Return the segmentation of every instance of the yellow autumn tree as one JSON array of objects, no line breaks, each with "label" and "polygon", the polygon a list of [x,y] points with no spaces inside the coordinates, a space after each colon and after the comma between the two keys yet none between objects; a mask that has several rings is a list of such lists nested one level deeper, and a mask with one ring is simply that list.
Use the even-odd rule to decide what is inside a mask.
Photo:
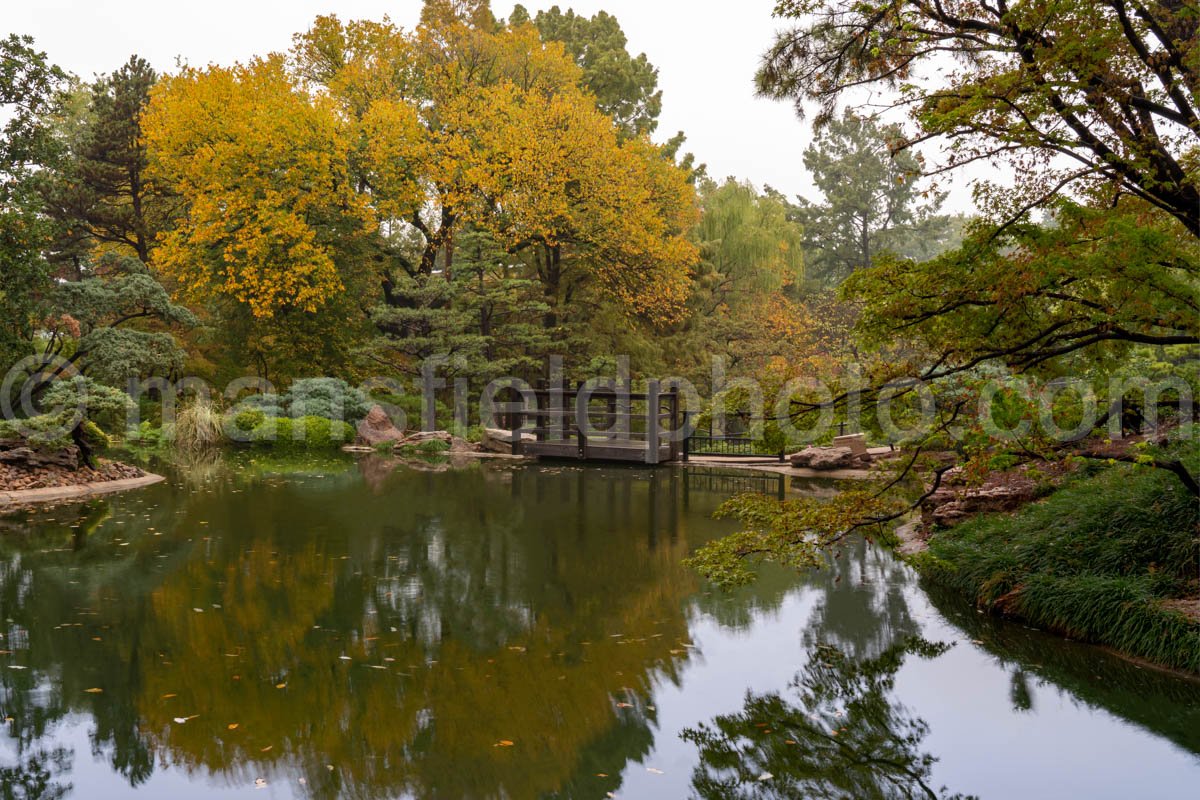
[{"label": "yellow autumn tree", "polygon": [[580,286],[624,311],[655,321],[673,320],[684,308],[689,270],[697,254],[685,235],[696,217],[694,192],[680,169],[646,138],[624,138],[583,89],[581,71],[559,43],[542,41],[535,26],[498,23],[484,2],[427,2],[422,24],[409,32],[385,20],[344,23],[333,16],[319,17],[308,31],[297,36],[289,56],[274,55],[233,67],[183,71],[157,86],[144,121],[154,179],[184,198],[185,212],[162,239],[158,266],[190,294],[230,296],[261,319],[291,310],[314,311],[345,290],[348,276],[371,270],[384,289],[384,303],[403,306],[402,280],[453,277],[455,236],[467,226],[488,231],[540,281],[547,304],[555,309]]},{"label": "yellow autumn tree", "polygon": [[514,252],[529,251],[551,307],[558,306],[564,284],[586,275],[600,292],[614,299],[625,309],[659,322],[677,318],[687,300],[689,271],[698,254],[685,234],[697,217],[693,190],[682,170],[675,167],[658,148],[642,137],[620,141],[614,122],[596,110],[592,99],[575,88],[554,94],[521,93],[509,84],[491,91],[502,98],[488,104],[495,114],[480,132],[485,149],[493,158],[482,189],[491,202],[490,213],[481,220]]},{"label": "yellow autumn tree", "polygon": [[596,110],[594,98],[580,89],[581,72],[559,43],[543,43],[533,25],[500,26],[481,3],[430,3],[417,30],[409,34],[385,22],[342,22],[333,17],[320,17],[309,31],[297,37],[292,57],[298,74],[338,102],[343,114],[360,122],[356,160],[382,232],[413,233],[421,244],[419,255],[409,259],[402,248],[389,248],[390,259],[410,276],[453,273],[454,235],[468,224],[488,230],[514,254],[526,254],[550,306],[558,307],[565,281],[584,281],[627,310],[660,321],[679,315],[686,299],[688,271],[697,254],[685,234],[696,218],[694,192],[683,173],[646,139],[621,140],[612,120]]},{"label": "yellow autumn tree", "polygon": [[274,56],[229,68],[186,69],[156,85],[142,123],[150,159],[152,179],[177,194],[185,206],[174,227],[162,235],[155,265],[195,299],[225,295],[248,307],[255,318],[269,318],[285,310],[315,311],[344,288],[343,271],[352,268],[353,246],[374,224],[363,196],[353,182],[348,157],[352,133],[328,100],[306,94],[288,73],[282,57]]}]

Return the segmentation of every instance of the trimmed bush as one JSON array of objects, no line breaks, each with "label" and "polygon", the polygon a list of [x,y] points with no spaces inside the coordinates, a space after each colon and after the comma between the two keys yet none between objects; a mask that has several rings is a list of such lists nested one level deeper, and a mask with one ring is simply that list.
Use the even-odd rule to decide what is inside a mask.
[{"label": "trimmed bush", "polygon": [[226,416],[224,428],[226,436],[233,441],[242,442],[250,441],[254,430],[260,426],[267,420],[268,416],[264,411],[256,407],[243,407]]},{"label": "trimmed bush", "polygon": [[284,417],[275,417],[266,419],[251,431],[249,440],[257,445],[271,447],[277,449],[327,449],[339,447],[354,440],[355,432],[354,427],[347,423],[314,416],[306,416],[295,419]]},{"label": "trimmed bush", "polygon": [[373,404],[366,394],[341,379],[331,378],[312,378],[299,380],[293,383],[287,395],[288,405],[288,415],[294,418],[309,416],[343,420],[354,424],[366,417]]},{"label": "trimmed bush", "polygon": [[263,414],[264,418],[289,416],[286,410],[288,402],[287,397],[277,394],[254,394],[245,397],[238,401],[237,410],[256,410]]}]

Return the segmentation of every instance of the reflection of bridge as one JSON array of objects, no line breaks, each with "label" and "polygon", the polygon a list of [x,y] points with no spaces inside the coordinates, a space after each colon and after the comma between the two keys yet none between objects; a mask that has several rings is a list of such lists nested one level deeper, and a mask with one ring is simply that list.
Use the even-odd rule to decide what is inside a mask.
[{"label": "reflection of bridge", "polygon": [[689,467],[686,471],[684,490],[686,503],[686,493],[692,491],[704,491],[731,495],[750,493],[759,493],[775,495],[781,500],[785,497],[788,486],[788,476],[776,473],[757,472],[749,470],[725,470]]}]

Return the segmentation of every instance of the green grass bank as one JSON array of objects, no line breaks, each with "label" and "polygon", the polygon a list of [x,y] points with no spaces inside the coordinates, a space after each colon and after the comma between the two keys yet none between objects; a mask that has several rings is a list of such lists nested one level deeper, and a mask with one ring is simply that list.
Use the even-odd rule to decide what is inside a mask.
[{"label": "green grass bank", "polygon": [[1200,615],[1182,610],[1200,595],[1200,505],[1172,474],[1156,469],[1116,464],[1086,471],[1046,498],[1012,513],[980,515],[951,528],[935,530],[926,551],[911,557],[916,566],[930,581],[958,590],[987,610],[1020,619],[1065,636],[1105,646],[1168,667],[1200,674]]}]

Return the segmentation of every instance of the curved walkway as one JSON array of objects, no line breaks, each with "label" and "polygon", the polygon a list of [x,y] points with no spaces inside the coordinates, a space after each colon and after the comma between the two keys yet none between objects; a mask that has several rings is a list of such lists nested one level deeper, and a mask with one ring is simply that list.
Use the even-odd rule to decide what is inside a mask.
[{"label": "curved walkway", "polygon": [[148,473],[140,477],[98,482],[92,482],[69,486],[51,487],[10,491],[0,491],[0,511],[10,507],[85,498],[140,488],[159,483],[165,480],[164,476]]}]

